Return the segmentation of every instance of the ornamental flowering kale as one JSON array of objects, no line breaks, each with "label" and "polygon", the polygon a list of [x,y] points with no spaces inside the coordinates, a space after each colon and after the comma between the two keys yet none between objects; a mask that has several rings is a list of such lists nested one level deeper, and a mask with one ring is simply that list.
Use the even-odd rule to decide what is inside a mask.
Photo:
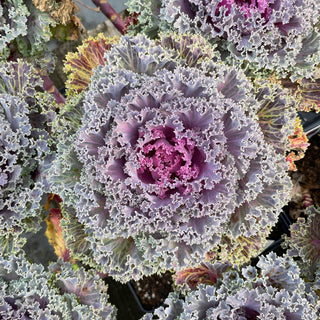
[{"label": "ornamental flowering kale", "polygon": [[199,33],[218,43],[225,56],[227,52],[236,60],[245,60],[257,67],[275,71],[281,76],[291,75],[293,80],[302,75],[308,75],[320,60],[319,48],[320,42],[319,32],[315,25],[319,22],[320,10],[317,0],[244,0],[143,0],[128,0],[129,11],[140,14],[138,18],[140,23],[134,28],[138,31],[142,31],[152,37],[156,37],[159,31],[173,29],[183,33],[188,32]]},{"label": "ornamental flowering kale", "polygon": [[40,219],[39,215],[40,203],[43,193],[43,185],[40,181],[38,166],[44,159],[45,155],[49,152],[48,143],[48,135],[45,129],[45,119],[40,113],[42,101],[36,97],[36,87],[41,87],[41,81],[30,64],[21,61],[13,63],[0,63],[0,124],[1,128],[0,136],[0,242],[4,247],[2,254],[6,253],[15,247],[14,241],[22,242],[18,239],[20,231],[29,231],[38,225]]},{"label": "ornamental flowering kale", "polygon": [[[74,258],[99,266],[101,272],[107,273],[124,282],[131,278],[138,279],[145,275],[169,269],[181,270],[187,267],[197,267],[209,249],[219,251],[221,242],[230,258],[243,262],[243,247],[246,261],[256,252],[246,251],[253,239],[264,239],[276,221],[281,207],[289,200],[290,181],[284,154],[286,146],[284,140],[291,125],[284,125],[283,120],[297,118],[295,113],[282,92],[269,88],[265,82],[255,89],[242,72],[207,58],[209,45],[199,46],[205,41],[199,36],[164,35],[163,42],[156,43],[142,36],[124,37],[105,54],[106,65],[97,68],[85,93],[85,98],[81,106],[84,114],[81,122],[70,131],[60,133],[56,157],[48,173],[52,192],[60,195],[63,201],[61,224],[68,248]],[[265,114],[280,120],[274,124],[265,120]],[[73,118],[71,114],[59,120],[68,128],[67,118]],[[167,48],[165,43],[171,43],[173,47]],[[243,238],[245,245],[238,244]],[[240,255],[238,260],[233,254]]]},{"label": "ornamental flowering kale", "polygon": [[87,272],[81,267],[75,271],[71,264],[58,262],[49,266],[50,271],[45,271],[42,265],[28,263],[22,255],[13,256],[6,260],[0,257],[0,283],[1,287],[0,298],[0,318],[4,320],[33,319],[53,320],[102,319],[112,320],[116,318],[116,309],[107,302],[108,296],[106,292],[107,288],[92,269]]},{"label": "ornamental flowering kale", "polygon": [[[277,257],[274,253],[270,253],[267,257],[261,257],[257,265],[258,268],[249,266],[243,268],[240,272],[235,270],[229,271],[223,274],[223,279],[219,279],[217,285],[208,285],[200,284],[196,290],[190,292],[186,295],[184,300],[179,297],[179,292],[171,293],[165,302],[166,307],[161,307],[155,310],[154,314],[157,315],[159,320],[169,319],[190,320],[210,319],[223,320],[265,319],[272,320],[282,319],[291,320],[303,320],[318,319],[318,310],[317,297],[305,284],[299,275],[299,269],[295,262],[288,257]],[[141,319],[148,320],[153,319],[151,314],[147,314]]]}]

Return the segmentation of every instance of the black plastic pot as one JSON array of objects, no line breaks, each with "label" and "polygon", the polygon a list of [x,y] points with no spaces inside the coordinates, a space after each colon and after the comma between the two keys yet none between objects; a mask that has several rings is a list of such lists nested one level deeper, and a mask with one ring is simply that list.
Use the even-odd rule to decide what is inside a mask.
[{"label": "black plastic pot", "polygon": [[307,134],[308,138],[310,138],[314,135],[318,133],[320,130],[320,114],[313,111],[309,112],[298,112],[299,116],[300,119],[305,133]]},{"label": "black plastic pot", "polygon": [[111,276],[104,279],[104,280],[108,287],[109,302],[116,306],[117,310],[117,320],[139,320],[146,312],[141,309],[136,300],[133,296],[132,292],[127,285],[114,280]]},{"label": "black plastic pot", "polygon": [[275,252],[278,256],[282,256],[285,252],[286,251],[281,245],[284,240],[282,237],[283,234],[290,235],[290,225],[294,222],[290,218],[288,214],[286,213],[287,207],[284,207],[283,211],[279,214],[278,222],[276,223],[267,239],[269,240],[273,240],[274,241],[257,256],[253,258],[251,258],[250,265],[255,266],[259,260],[259,256],[266,255],[271,252]]},{"label": "black plastic pot", "polygon": [[269,236],[268,235],[268,240],[274,240],[276,241],[280,239],[283,234],[285,234],[289,236],[290,232],[289,230],[290,226],[293,222],[290,218],[288,214],[286,212],[287,207],[284,207],[283,211],[280,214],[278,220],[276,224],[273,228]]}]

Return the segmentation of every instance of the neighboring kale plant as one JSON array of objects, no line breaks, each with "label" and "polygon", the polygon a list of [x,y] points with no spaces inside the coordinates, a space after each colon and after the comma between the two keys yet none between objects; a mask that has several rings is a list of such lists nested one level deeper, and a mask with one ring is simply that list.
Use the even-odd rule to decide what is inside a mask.
[{"label": "neighboring kale plant", "polygon": [[32,319],[55,320],[66,320],[91,319],[112,320],[116,319],[116,309],[107,302],[108,296],[106,292],[107,288],[92,269],[87,272],[81,267],[75,271],[71,264],[58,262],[49,266],[50,271],[45,271],[42,265],[32,264],[27,261],[21,255],[13,256],[6,260],[0,257],[0,283],[1,287],[0,298],[0,319],[5,320]]},{"label": "neighboring kale plant", "polygon": [[[246,319],[255,320],[260,320],[264,319],[273,320],[283,319],[284,320],[303,320],[318,319],[318,315],[319,303],[316,302],[318,298],[308,287],[299,276],[299,269],[293,260],[288,257],[277,257],[273,252],[266,257],[261,257],[256,267],[249,266],[242,268],[241,272],[235,271],[229,271],[224,273],[222,279],[218,279],[217,285],[208,285],[200,284],[195,290],[190,292],[182,300],[179,296],[179,293],[170,293],[164,304],[168,306],[158,308],[154,313],[161,320],[169,319],[174,320],[199,320],[203,319],[218,320],[242,320]],[[149,320],[153,319],[152,314],[148,314],[141,319],[145,320]]]},{"label": "neighboring kale plant", "polygon": [[12,63],[0,63],[0,189],[0,241],[3,255],[20,246],[14,243],[17,241],[21,244],[20,232],[32,230],[39,225],[40,219],[39,210],[43,192],[43,185],[40,181],[40,176],[37,170],[49,150],[48,145],[48,134],[45,129],[45,118],[40,114],[42,101],[37,98],[37,89],[42,87],[42,82],[35,74],[34,67],[22,61]]},{"label": "neighboring kale plant", "polygon": [[10,42],[19,36],[25,36],[27,33],[27,17],[29,13],[26,6],[22,0],[18,1],[7,1],[1,1],[0,6],[0,59],[7,57],[10,53],[8,46]]},{"label": "neighboring kale plant", "polygon": [[187,267],[196,267],[204,258],[207,251],[213,250],[215,258],[241,263],[257,253],[274,224],[282,207],[289,199],[290,182],[284,151],[289,145],[288,135],[293,127],[296,114],[279,88],[269,88],[266,82],[254,89],[242,72],[219,62],[213,63],[214,52],[200,36],[164,35],[160,42],[156,43],[142,36],[124,37],[105,54],[106,64],[97,68],[85,93],[85,98],[75,110],[84,112],[82,120],[70,127],[71,112],[63,115],[59,122],[63,128],[58,136],[57,154],[48,173],[52,191],[62,197],[62,226],[67,247],[74,258],[83,260],[122,281],[169,269],[181,270]]},{"label": "neighboring kale plant", "polygon": [[49,41],[51,37],[50,27],[54,26],[56,23],[47,13],[43,13],[34,6],[31,0],[21,1],[23,0],[7,0],[5,1],[0,1],[0,60],[8,58],[12,60],[22,56],[36,56],[43,53],[46,50],[45,43]]},{"label": "neighboring kale plant", "polygon": [[290,226],[290,237],[285,236],[286,243],[283,246],[288,247],[288,254],[293,257],[296,258],[304,276],[309,280],[313,281],[317,272],[320,273],[320,209],[310,205],[304,212],[306,218],[299,217],[295,223]]},{"label": "neighboring kale plant", "polygon": [[188,32],[199,33],[220,44],[219,48],[224,52],[224,56],[229,54],[238,61],[244,60],[259,68],[264,68],[276,72],[281,76],[290,75],[294,79],[300,76],[309,76],[310,72],[320,60],[319,50],[320,46],[320,38],[318,30],[315,26],[319,22],[320,8],[317,0],[256,0],[249,1],[235,0],[135,0],[128,0],[129,11],[138,13],[140,22],[135,28],[153,37],[158,36],[158,32],[167,29],[174,29],[182,33]]}]

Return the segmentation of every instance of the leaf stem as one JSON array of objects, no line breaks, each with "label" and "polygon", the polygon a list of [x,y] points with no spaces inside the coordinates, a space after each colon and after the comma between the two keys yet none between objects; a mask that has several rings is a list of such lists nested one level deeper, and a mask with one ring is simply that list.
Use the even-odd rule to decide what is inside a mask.
[{"label": "leaf stem", "polygon": [[93,3],[99,8],[100,8],[101,12],[107,16],[118,30],[123,34],[125,33],[125,23],[120,16],[113,8],[108,2],[107,0],[92,0]]},{"label": "leaf stem", "polygon": [[63,104],[65,103],[65,99],[63,96],[56,87],[52,81],[49,76],[43,73],[39,73],[43,81],[43,89],[52,95],[53,95],[57,104]]}]

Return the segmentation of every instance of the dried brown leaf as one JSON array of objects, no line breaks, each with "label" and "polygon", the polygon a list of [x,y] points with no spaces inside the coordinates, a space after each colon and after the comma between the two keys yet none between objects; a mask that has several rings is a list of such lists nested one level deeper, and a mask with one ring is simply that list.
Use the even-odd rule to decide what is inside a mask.
[{"label": "dried brown leaf", "polygon": [[75,13],[79,11],[78,7],[75,3],[70,0],[57,0],[59,1],[51,0],[33,0],[34,5],[35,5],[40,11],[49,13],[50,15],[57,23],[65,25],[72,21],[72,17],[73,17]]}]

